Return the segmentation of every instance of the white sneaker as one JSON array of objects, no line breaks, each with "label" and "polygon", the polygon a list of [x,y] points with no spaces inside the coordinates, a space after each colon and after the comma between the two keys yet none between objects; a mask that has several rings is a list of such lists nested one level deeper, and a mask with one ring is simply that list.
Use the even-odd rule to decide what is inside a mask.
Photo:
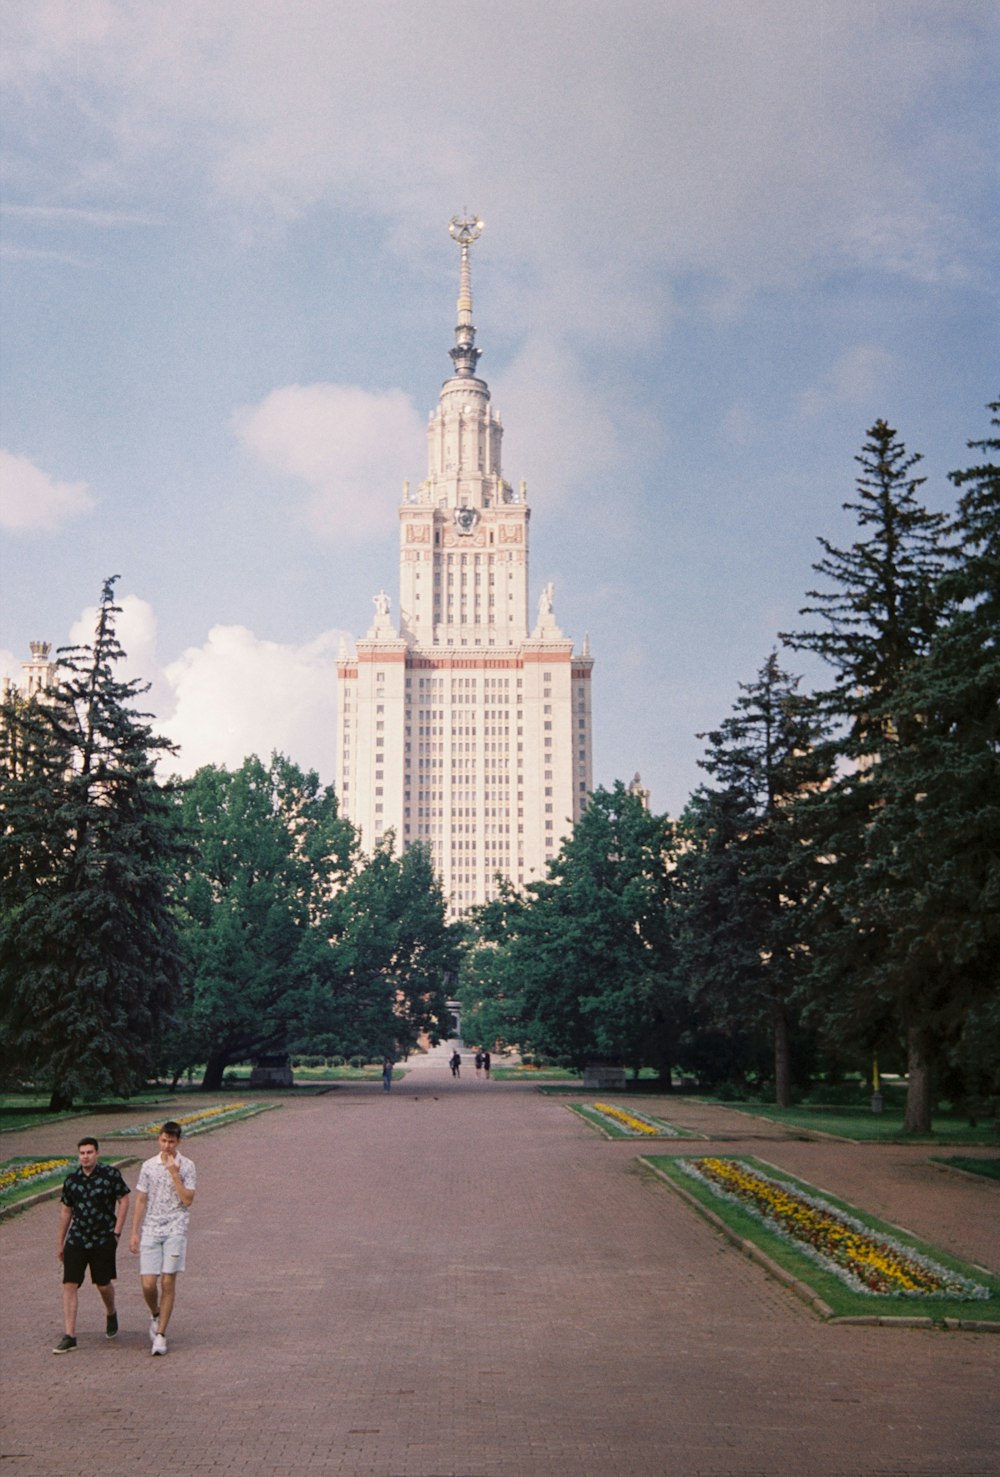
[{"label": "white sneaker", "polygon": [[158,1333],[153,1337],[151,1353],[154,1355],[165,1355],[167,1352],[167,1342],[164,1336]]},{"label": "white sneaker", "polygon": [[158,1336],[158,1314],[157,1316],[151,1317],[148,1330],[150,1339],[152,1341]]}]

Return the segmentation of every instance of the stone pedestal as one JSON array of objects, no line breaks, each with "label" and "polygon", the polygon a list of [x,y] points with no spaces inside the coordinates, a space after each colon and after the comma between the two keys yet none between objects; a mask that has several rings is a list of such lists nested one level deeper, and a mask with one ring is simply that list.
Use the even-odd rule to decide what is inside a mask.
[{"label": "stone pedestal", "polygon": [[583,1087],[589,1090],[604,1091],[622,1090],[626,1087],[626,1072],[624,1067],[602,1064],[585,1066],[583,1074]]}]

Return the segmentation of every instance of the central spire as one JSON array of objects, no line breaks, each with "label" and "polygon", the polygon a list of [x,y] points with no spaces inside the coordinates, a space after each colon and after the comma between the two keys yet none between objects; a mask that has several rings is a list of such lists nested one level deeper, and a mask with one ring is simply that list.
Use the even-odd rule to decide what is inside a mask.
[{"label": "central spire", "polygon": [[459,245],[461,253],[459,291],[457,305],[456,344],[449,352],[458,378],[475,378],[477,363],[481,352],[475,345],[475,328],[472,315],[472,296],[469,251],[471,244],[477,240],[482,231],[484,223],[479,217],[466,215],[463,219],[456,215],[449,223],[449,233]]}]

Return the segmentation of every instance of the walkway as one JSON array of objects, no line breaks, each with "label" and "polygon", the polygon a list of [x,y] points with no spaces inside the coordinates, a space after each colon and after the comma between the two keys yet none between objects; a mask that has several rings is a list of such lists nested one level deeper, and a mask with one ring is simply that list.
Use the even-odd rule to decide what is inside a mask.
[{"label": "walkway", "polygon": [[[120,1253],[121,1337],[107,1343],[97,1293],[83,1289],[78,1351],[57,1359],[49,1352],[60,1333],[55,1204],[40,1206],[1,1225],[5,1470],[20,1477],[119,1477],[152,1469],[161,1477],[638,1477],[991,1477],[1000,1467],[996,1424],[1000,1336],[828,1326],[724,1243],[669,1190],[636,1167],[634,1143],[602,1141],[556,1097],[476,1078],[468,1060],[456,1084],[440,1051],[386,1095],[377,1083],[304,1100],[190,1142],[200,1175],[190,1250],[165,1359],[151,1359],[133,1259]],[[748,1136],[746,1147],[966,1257],[1000,1270],[1000,1196],[994,1186],[949,1176],[929,1166],[925,1149],[798,1142],[767,1123],[680,1101],[666,1112],[682,1124]],[[107,1119],[52,1126],[1,1140],[2,1155],[69,1150],[81,1133],[108,1129]]]}]

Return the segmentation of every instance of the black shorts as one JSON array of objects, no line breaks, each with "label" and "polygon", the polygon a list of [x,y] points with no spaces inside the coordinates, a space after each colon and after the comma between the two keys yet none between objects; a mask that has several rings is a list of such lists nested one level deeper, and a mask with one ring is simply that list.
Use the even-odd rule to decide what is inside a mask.
[{"label": "black shorts", "polygon": [[104,1286],[116,1279],[116,1261],[117,1241],[113,1239],[103,1245],[90,1248],[73,1245],[64,1245],[63,1266],[63,1283],[82,1284],[89,1266],[94,1285]]}]

